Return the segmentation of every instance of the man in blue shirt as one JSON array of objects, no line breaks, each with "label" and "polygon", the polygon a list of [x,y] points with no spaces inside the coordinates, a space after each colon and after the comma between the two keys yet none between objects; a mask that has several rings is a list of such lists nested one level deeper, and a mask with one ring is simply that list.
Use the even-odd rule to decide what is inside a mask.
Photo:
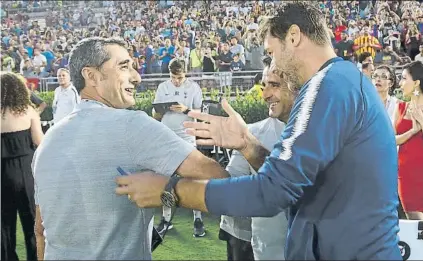
[{"label": "man in blue shirt", "polygon": [[163,75],[165,73],[169,73],[169,71],[168,67],[171,60],[175,57],[174,53],[175,49],[174,46],[171,45],[171,41],[170,39],[166,39],[165,42],[165,46],[161,48],[160,47],[159,54],[160,55],[159,57],[162,62],[161,66]]},{"label": "man in blue shirt", "polygon": [[197,144],[211,144],[236,149],[241,152],[253,168],[258,169],[257,175],[217,180],[201,181],[172,178],[146,172],[140,175],[118,178],[117,183],[124,186],[116,188],[117,194],[127,194],[140,207],[155,207],[167,202],[161,198],[165,187],[178,202],[180,206],[232,216],[273,216],[289,206],[289,225],[285,259],[290,260],[402,260],[398,245],[397,184],[397,155],[393,128],[384,107],[370,81],[363,76],[354,64],[336,56],[331,44],[324,18],[312,3],[289,3],[281,8],[276,15],[265,22],[261,29],[261,34],[265,39],[265,47],[291,87],[297,89],[298,93],[286,127],[280,139],[271,152],[267,151],[248,130],[241,116],[232,109],[225,100],[222,104],[228,114],[227,118],[191,112],[187,115],[203,121],[186,123],[184,127],[193,128],[190,133],[203,139],[197,140]]}]

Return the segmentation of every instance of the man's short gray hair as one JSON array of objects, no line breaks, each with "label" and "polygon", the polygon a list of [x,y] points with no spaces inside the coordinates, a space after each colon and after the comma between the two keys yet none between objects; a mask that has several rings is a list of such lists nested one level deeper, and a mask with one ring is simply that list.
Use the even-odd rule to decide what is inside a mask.
[{"label": "man's short gray hair", "polygon": [[71,80],[75,87],[79,93],[85,86],[85,81],[82,75],[82,69],[85,67],[90,67],[101,68],[101,66],[111,58],[109,52],[105,48],[105,46],[110,45],[117,45],[121,46],[126,49],[126,42],[120,38],[111,38],[91,37],[82,40],[75,45],[70,53],[69,60],[69,67]]}]

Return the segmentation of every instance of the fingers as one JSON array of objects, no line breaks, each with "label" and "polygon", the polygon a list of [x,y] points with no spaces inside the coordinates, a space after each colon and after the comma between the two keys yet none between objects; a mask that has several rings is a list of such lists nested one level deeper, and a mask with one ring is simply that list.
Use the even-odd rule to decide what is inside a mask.
[{"label": "fingers", "polygon": [[217,145],[214,140],[210,139],[197,139],[196,142],[197,145],[199,145],[212,146]]},{"label": "fingers", "polygon": [[119,186],[121,187],[117,187],[115,190],[115,193],[119,195],[127,195],[131,193],[131,191],[130,187],[126,186]]},{"label": "fingers", "polygon": [[185,128],[189,128],[197,130],[208,130],[210,125],[204,122],[196,122],[186,121],[188,122],[184,122],[183,125]]},{"label": "fingers", "polygon": [[130,184],[132,179],[131,176],[120,176],[116,178],[116,183],[121,186],[126,186]]},{"label": "fingers", "polygon": [[224,98],[223,98],[221,103],[224,110],[229,116],[233,116],[237,114],[237,113],[230,105],[228,101]]},{"label": "fingers", "polygon": [[198,130],[192,129],[188,129],[187,128],[186,133],[192,136],[194,136],[204,138],[211,138],[210,132],[206,130]]},{"label": "fingers", "polygon": [[207,122],[210,122],[217,117],[209,114],[203,113],[196,111],[190,111],[188,114],[188,116],[193,118],[199,120]]}]

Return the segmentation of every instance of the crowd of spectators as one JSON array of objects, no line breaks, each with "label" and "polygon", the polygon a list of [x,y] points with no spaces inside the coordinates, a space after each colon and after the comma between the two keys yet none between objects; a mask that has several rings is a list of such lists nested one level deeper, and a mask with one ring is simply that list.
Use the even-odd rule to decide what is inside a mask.
[{"label": "crowd of spectators", "polygon": [[[167,74],[169,61],[175,57],[182,57],[187,60],[188,71],[193,74],[216,72],[228,73],[242,71],[262,70],[263,66],[261,59],[264,49],[257,36],[257,30],[262,16],[270,14],[282,1],[135,1],[82,1],[70,8],[64,8],[62,1],[10,1],[2,10],[2,29],[1,56],[2,70],[19,72],[28,78],[43,78],[51,76],[55,77],[58,69],[67,67],[69,53],[73,46],[81,39],[91,36],[111,37],[116,36],[124,38],[134,60],[134,65],[141,75],[163,73]],[[401,65],[413,60],[422,60],[423,9],[421,1],[316,1],[326,16],[334,46],[339,56],[357,63],[361,67],[364,60],[370,56],[371,66],[365,64],[366,70],[374,70],[373,64]],[[23,11],[8,15],[15,8],[22,8],[29,12],[48,4],[52,5],[51,9],[45,8],[49,14],[42,19],[31,19]],[[94,7],[101,8],[102,12],[95,12]]]}]

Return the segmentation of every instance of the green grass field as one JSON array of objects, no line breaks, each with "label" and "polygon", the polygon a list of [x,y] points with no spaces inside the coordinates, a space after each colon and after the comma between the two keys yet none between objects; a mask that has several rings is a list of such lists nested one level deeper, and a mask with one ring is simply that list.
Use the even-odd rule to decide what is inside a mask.
[{"label": "green grass field", "polygon": [[[164,243],[155,250],[153,254],[153,260],[226,260],[226,247],[223,241],[218,240],[218,235],[220,218],[207,214],[203,214],[203,219],[207,233],[205,237],[201,238],[193,238],[193,214],[191,210],[183,209],[178,209],[173,222],[174,228],[167,233]],[[20,260],[26,260],[26,256],[24,240],[21,225],[18,223],[17,236],[17,250]],[[157,224],[160,220],[160,215],[156,215],[155,220]],[[160,213],[161,210],[156,210],[156,214]]]}]

